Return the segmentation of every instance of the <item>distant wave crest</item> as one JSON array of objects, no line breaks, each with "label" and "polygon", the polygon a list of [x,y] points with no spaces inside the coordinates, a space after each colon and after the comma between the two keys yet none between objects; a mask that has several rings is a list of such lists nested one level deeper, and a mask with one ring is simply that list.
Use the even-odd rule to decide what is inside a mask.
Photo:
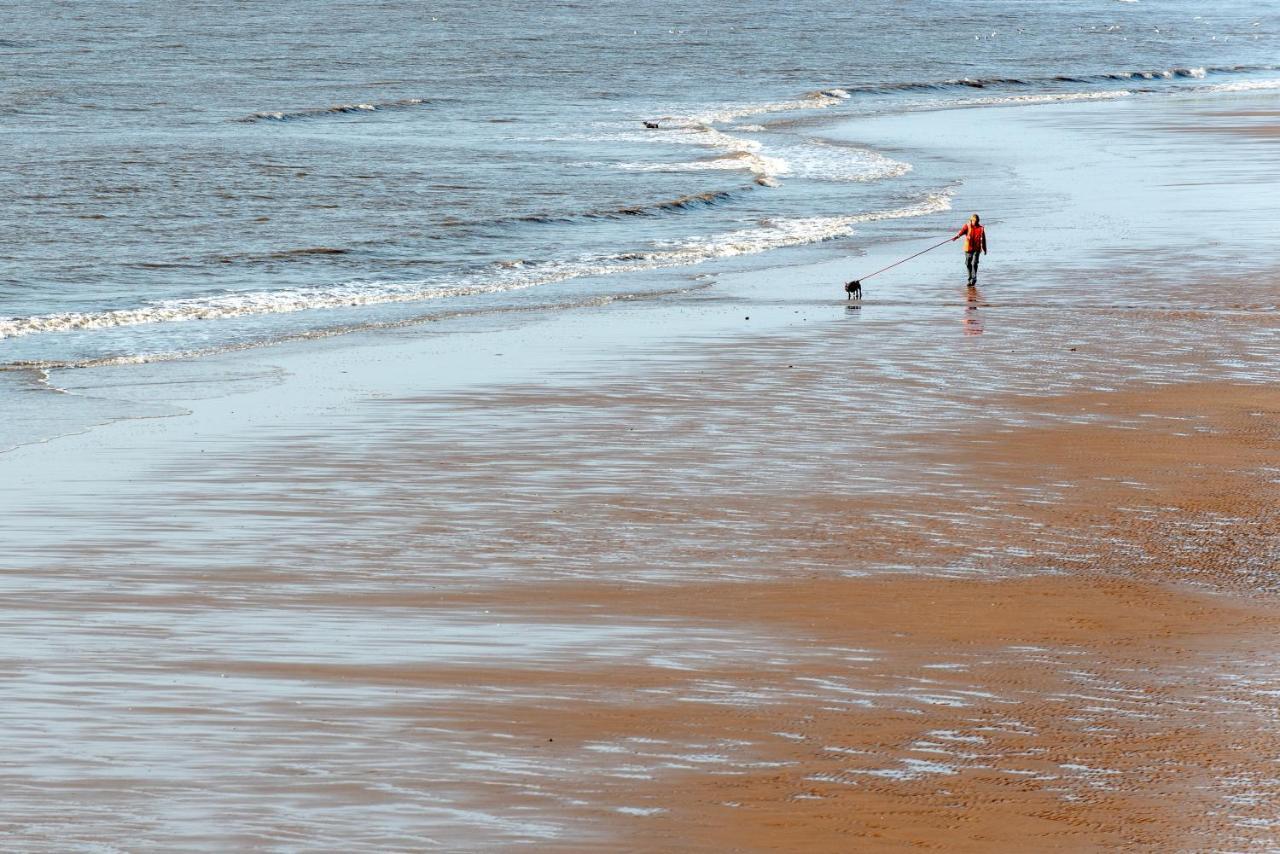
[{"label": "distant wave crest", "polygon": [[670,213],[676,213],[717,206],[727,203],[753,190],[754,186],[749,184],[738,188],[684,195],[674,198],[646,204],[621,206],[616,208],[593,210],[577,214],[535,214],[517,217],[499,222],[539,222],[543,223],[572,222],[581,220],[622,219],[633,217],[658,216]]},{"label": "distant wave crest", "polygon": [[431,99],[421,98],[408,98],[395,100],[363,103],[334,105],[325,107],[305,108],[289,111],[265,111],[252,113],[235,120],[244,123],[271,122],[282,122],[311,119],[343,115],[368,113],[417,107],[431,103]]},{"label": "distant wave crest", "polygon": [[1048,87],[1060,84],[1099,84],[1147,81],[1203,79],[1210,76],[1252,73],[1280,70],[1280,66],[1266,65],[1237,65],[1212,67],[1174,67],[1165,69],[1113,71],[1087,75],[1056,75],[1032,77],[996,77],[956,78],[933,81],[854,85],[847,86],[842,89],[849,96],[872,94],[892,94],[917,91],[926,92],[958,91],[968,89],[1039,87]]}]

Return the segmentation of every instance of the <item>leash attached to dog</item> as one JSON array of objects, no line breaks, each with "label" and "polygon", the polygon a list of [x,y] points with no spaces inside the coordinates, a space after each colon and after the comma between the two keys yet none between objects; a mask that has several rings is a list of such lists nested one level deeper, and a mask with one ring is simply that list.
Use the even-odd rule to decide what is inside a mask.
[{"label": "leash attached to dog", "polygon": [[851,296],[855,293],[860,294],[862,281],[872,277],[944,245],[952,240],[952,238],[948,238],[908,257],[900,260],[881,269],[862,277],[861,279],[856,279],[846,283],[845,287],[846,293]]}]

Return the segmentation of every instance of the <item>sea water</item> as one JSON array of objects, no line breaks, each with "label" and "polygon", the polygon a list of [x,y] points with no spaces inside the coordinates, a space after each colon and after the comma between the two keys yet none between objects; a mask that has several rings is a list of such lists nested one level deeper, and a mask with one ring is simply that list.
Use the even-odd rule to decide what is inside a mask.
[{"label": "sea water", "polygon": [[304,337],[481,312],[573,306],[697,286],[698,276],[765,261],[795,247],[855,253],[886,224],[940,221],[965,176],[891,152],[821,135],[825,123],[858,115],[1280,87],[1280,12],[1254,3],[985,0],[970,2],[617,2],[530,4],[353,0],[209,3],[44,3],[12,5],[0,51],[7,70],[0,87],[7,167],[0,216],[6,240],[0,261],[0,449],[148,409],[115,401],[72,401],[45,381],[45,370],[68,366],[150,362]]}]

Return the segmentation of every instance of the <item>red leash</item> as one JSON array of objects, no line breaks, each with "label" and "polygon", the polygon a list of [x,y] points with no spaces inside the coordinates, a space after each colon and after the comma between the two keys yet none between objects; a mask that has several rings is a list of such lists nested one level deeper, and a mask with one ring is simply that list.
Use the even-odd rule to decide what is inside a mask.
[{"label": "red leash", "polygon": [[860,284],[864,280],[920,256],[953,240],[953,238],[948,238],[915,254],[896,262],[865,276],[860,279],[853,280],[850,284]]}]

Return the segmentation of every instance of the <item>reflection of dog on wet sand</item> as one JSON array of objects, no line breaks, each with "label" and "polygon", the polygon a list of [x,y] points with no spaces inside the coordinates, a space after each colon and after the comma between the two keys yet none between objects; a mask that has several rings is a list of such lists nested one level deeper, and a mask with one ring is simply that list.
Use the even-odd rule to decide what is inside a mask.
[{"label": "reflection of dog on wet sand", "polygon": [[854,280],[845,284],[844,288],[848,299],[861,299],[862,295],[861,285],[859,280]]}]

